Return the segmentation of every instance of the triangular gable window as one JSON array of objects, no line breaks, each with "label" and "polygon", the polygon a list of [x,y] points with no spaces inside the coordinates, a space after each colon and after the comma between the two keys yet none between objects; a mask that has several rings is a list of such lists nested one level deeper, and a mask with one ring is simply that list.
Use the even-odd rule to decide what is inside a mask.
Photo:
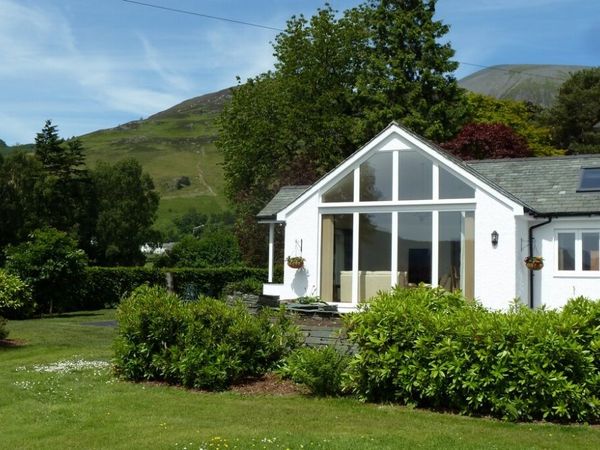
[{"label": "triangular gable window", "polygon": [[446,199],[474,198],[475,194],[474,189],[452,174],[448,171],[441,167],[439,169],[439,199]]},{"label": "triangular gable window", "polygon": [[354,184],[353,180],[354,174],[352,171],[343,178],[325,193],[323,194],[322,199],[323,202],[331,203],[334,202],[352,202],[353,200]]}]

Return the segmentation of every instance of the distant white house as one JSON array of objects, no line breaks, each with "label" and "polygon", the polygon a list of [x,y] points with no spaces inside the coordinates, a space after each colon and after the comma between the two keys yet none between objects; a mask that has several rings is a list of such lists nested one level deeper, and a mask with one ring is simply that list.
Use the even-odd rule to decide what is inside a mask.
[{"label": "distant white house", "polygon": [[[466,296],[477,298],[487,307],[504,310],[516,298],[531,306],[561,307],[572,296],[600,297],[600,155],[474,161],[464,162],[396,123],[392,123],[368,143],[313,185],[284,187],[258,215],[259,222],[270,224],[270,283],[264,285],[264,293],[290,299],[306,295],[318,295],[325,301],[337,304],[340,310],[351,310],[380,290],[422,282],[451,289],[461,289]],[[272,284],[274,226],[285,226],[285,256],[301,256],[306,260],[302,269],[285,268],[283,284]],[[524,261],[527,256],[543,256],[545,266],[540,270],[528,270]]]}]

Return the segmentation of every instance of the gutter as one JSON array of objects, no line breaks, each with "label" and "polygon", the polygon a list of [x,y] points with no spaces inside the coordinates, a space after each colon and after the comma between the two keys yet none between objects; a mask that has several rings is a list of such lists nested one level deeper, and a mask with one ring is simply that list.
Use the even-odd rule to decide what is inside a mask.
[{"label": "gutter", "polygon": [[[547,221],[541,223],[536,225],[531,226],[528,231],[529,249],[529,257],[533,256],[532,252],[533,250],[533,230],[540,227],[552,222],[552,216],[550,216]],[[529,306],[532,310],[534,307],[534,286],[533,282],[534,276],[534,270],[529,270]]]}]

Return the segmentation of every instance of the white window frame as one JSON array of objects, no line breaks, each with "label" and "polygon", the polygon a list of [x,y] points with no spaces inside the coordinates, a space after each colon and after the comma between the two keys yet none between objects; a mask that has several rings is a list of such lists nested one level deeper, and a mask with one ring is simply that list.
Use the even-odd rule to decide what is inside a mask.
[{"label": "white window frame", "polygon": [[[596,228],[566,228],[562,229],[554,229],[554,257],[555,261],[554,266],[554,271],[556,276],[574,276],[583,277],[600,278],[600,270],[583,270],[583,242],[582,237],[583,233],[598,233],[600,238],[600,229]],[[559,249],[558,234],[571,233],[575,235],[575,270],[559,270]]]}]

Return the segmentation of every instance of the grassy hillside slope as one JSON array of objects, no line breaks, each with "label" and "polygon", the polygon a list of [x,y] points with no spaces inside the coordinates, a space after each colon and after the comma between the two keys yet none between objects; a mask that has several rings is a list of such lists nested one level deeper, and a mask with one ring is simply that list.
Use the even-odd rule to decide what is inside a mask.
[{"label": "grassy hillside slope", "polygon": [[[222,211],[226,206],[223,190],[222,156],[216,149],[214,143],[217,133],[215,122],[216,117],[230,97],[230,90],[228,89],[188,100],[143,120],[134,121],[111,129],[101,130],[81,136],[87,155],[89,164],[93,167],[99,160],[112,163],[124,158],[132,157],[137,159],[152,177],[161,195],[161,201],[157,226],[162,229],[176,216],[192,208],[208,212]],[[189,180],[189,185],[181,185],[186,182],[185,177]]]},{"label": "grassy hillside slope", "polygon": [[507,99],[527,101],[547,107],[552,105],[563,82],[569,78],[572,73],[587,67],[584,66],[552,65],[542,65],[525,64],[521,65],[499,65],[486,68],[459,80],[459,84],[464,88],[471,91],[491,96],[500,99]]}]

